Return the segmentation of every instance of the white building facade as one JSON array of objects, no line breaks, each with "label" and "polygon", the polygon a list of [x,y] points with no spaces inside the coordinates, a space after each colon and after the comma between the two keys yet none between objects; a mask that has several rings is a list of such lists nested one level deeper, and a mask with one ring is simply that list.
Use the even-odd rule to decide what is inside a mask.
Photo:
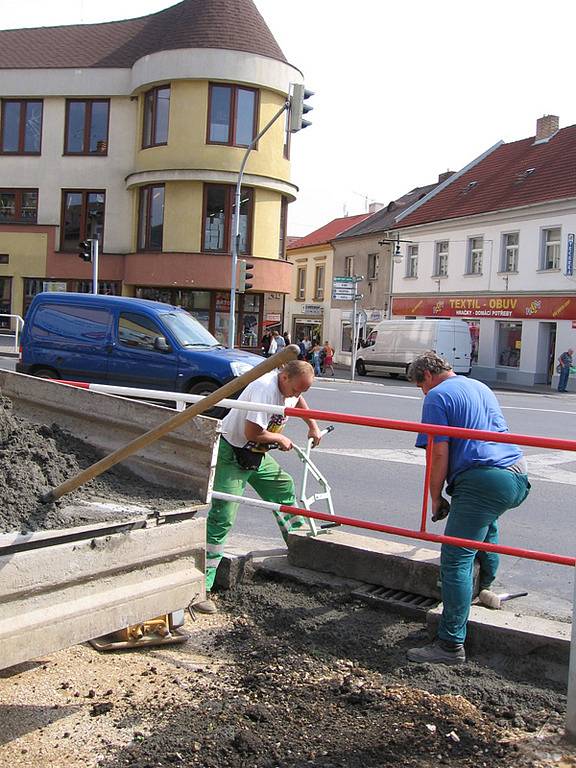
[{"label": "white building facade", "polygon": [[[576,200],[570,199],[422,224],[399,229],[404,260],[394,269],[393,317],[459,317],[469,322],[473,343],[472,375],[490,384],[537,385],[557,385],[556,365],[559,355],[567,349],[576,347],[576,278],[574,274],[574,241],[576,230]],[[573,376],[570,389],[575,389]]]}]

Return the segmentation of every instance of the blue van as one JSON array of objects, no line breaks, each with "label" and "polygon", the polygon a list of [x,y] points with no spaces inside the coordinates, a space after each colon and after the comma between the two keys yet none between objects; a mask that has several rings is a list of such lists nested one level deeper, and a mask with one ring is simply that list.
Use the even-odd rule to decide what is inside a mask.
[{"label": "blue van", "polygon": [[43,377],[196,394],[207,394],[262,362],[262,357],[242,351],[225,348],[194,318],[184,309],[159,302],[125,297],[72,293],[47,292],[36,295],[28,310],[21,338],[21,358],[16,368],[18,372]]}]

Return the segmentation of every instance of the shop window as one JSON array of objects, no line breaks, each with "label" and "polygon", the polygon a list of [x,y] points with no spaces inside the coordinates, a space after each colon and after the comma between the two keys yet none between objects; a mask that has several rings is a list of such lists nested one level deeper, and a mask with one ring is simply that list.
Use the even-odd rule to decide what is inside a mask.
[{"label": "shop window", "polygon": [[315,269],[315,281],[314,300],[319,301],[323,301],[324,297],[325,265],[318,265]]},{"label": "shop window", "polygon": [[170,95],[171,91],[170,86],[162,86],[152,89],[145,94],[144,101],[144,113],[142,147],[145,148],[167,144],[168,140],[170,101]]},{"label": "shop window", "polygon": [[[117,296],[121,295],[121,283],[118,281],[108,281],[98,280],[98,293],[102,295],[108,295]],[[76,291],[80,293],[92,293],[92,280],[81,280],[77,282]]]},{"label": "shop window", "polygon": [[561,228],[548,228],[542,230],[540,270],[556,270],[560,269],[560,254]]},{"label": "shop window", "polygon": [[103,241],[105,206],[105,192],[100,191],[77,190],[73,191],[63,190],[63,196],[61,234],[61,251],[76,251],[80,241],[94,236],[98,238],[100,251],[103,247]]},{"label": "shop window", "polygon": [[38,195],[38,189],[6,189],[0,191],[0,224],[6,223],[33,224],[37,223]]},{"label": "shop window", "polygon": [[448,263],[449,241],[440,241],[435,244],[435,253],[433,277],[446,277],[448,274]]},{"label": "shop window", "polygon": [[352,352],[352,325],[347,322],[342,323],[341,336],[341,348],[342,352]]},{"label": "shop window", "polygon": [[261,294],[247,294],[243,296],[242,309],[240,313],[240,321],[239,328],[241,336],[240,339],[240,346],[250,348],[259,348],[260,344],[259,334],[260,322],[261,300]]},{"label": "shop window", "polygon": [[148,186],[140,188],[138,250],[158,251],[162,251],[163,240],[164,201],[165,191],[164,185]]},{"label": "shop window", "polygon": [[516,273],[518,269],[519,232],[504,234],[502,240],[502,254],[500,271],[508,273]]},{"label": "shop window", "polygon": [[192,291],[183,289],[178,291],[178,296],[175,302],[178,306],[182,306],[186,310],[209,331],[210,325],[211,291]]},{"label": "shop window", "polygon": [[418,276],[418,266],[419,246],[414,244],[408,246],[407,252],[406,269],[406,277],[415,278]]},{"label": "shop window", "polygon": [[2,315],[7,315],[11,314],[11,304],[12,282],[12,277],[0,277],[0,324],[0,328],[10,328],[10,318],[1,316]]},{"label": "shop window", "polygon": [[40,154],[41,150],[42,117],[43,111],[43,102],[38,100],[13,100],[3,99],[2,103],[1,118],[1,141],[0,152],[8,154]]},{"label": "shop window", "polygon": [[520,364],[522,329],[522,323],[516,323],[498,322],[498,365],[506,367],[518,368]]},{"label": "shop window", "polygon": [[306,285],[306,268],[298,268],[297,273],[297,300],[305,301]]},{"label": "shop window", "polygon": [[469,238],[468,243],[468,253],[466,270],[466,274],[477,275],[482,275],[483,259],[483,237],[475,237],[473,238]]},{"label": "shop window", "polygon": [[470,360],[472,366],[478,364],[479,343],[480,329],[480,325],[478,321],[471,320],[473,321],[467,321],[469,329],[471,341],[471,356]]},{"label": "shop window", "polygon": [[[234,186],[205,184],[203,243],[203,251],[229,252],[231,244],[235,190]],[[253,192],[251,188],[241,188],[240,220],[239,230],[240,234],[239,254],[250,254],[252,247]]]},{"label": "shop window", "polygon": [[109,100],[81,100],[71,99],[66,102],[65,154],[94,155],[106,155],[108,150],[108,134]]},{"label": "shop window", "polygon": [[249,146],[256,135],[258,94],[256,90],[239,86],[210,84],[209,99],[208,143],[223,144],[238,146]]}]

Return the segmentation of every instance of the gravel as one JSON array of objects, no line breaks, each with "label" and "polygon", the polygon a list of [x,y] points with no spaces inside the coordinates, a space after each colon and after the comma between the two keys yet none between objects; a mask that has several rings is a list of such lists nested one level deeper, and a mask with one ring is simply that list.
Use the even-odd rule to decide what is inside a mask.
[{"label": "gravel", "polygon": [[155,485],[137,477],[119,464],[54,504],[43,504],[40,500],[41,495],[102,458],[96,450],[55,425],[37,425],[22,418],[13,413],[11,401],[0,393],[0,533],[36,531],[41,529],[64,528],[84,524],[94,519],[94,512],[77,507],[77,503],[87,501],[116,502],[115,508],[106,510],[106,515],[114,520],[134,516],[134,505],[145,505],[155,511],[201,503],[192,494]]}]

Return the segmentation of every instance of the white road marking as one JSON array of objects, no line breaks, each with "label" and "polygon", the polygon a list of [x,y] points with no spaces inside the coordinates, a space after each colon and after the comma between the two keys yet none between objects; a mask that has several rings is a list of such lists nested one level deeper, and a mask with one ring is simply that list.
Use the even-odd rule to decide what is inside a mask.
[{"label": "white road marking", "polygon": [[533,408],[529,407],[511,406],[501,406],[502,409],[532,411],[540,412],[555,413],[576,415],[576,411],[572,411],[553,409]]},{"label": "white road marking", "polygon": [[356,394],[374,396],[380,396],[406,399],[419,400],[423,399],[421,397],[404,395],[389,393],[372,392],[358,391],[353,390],[349,392],[352,394]]},{"label": "white road marking", "polygon": [[336,388],[322,387],[314,386],[310,388],[313,390],[332,391],[340,391]]},{"label": "white road marking", "polygon": [[[576,471],[558,468],[554,465],[569,463],[576,463],[576,454],[569,451],[551,451],[546,453],[526,455],[530,479],[561,484],[576,485]],[[314,453],[322,453],[352,458],[425,466],[425,451],[417,448],[399,449],[334,449],[316,448]]]}]

